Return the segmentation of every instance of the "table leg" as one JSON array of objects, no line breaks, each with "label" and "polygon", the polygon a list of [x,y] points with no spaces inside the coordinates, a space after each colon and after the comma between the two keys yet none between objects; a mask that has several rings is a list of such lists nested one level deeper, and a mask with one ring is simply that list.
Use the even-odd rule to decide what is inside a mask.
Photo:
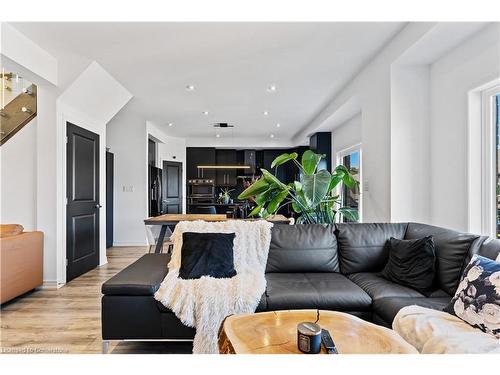
[{"label": "table leg", "polygon": [[161,253],[164,241],[167,228],[167,225],[162,225],[161,228],[159,236],[157,242],[156,246],[155,253]]}]

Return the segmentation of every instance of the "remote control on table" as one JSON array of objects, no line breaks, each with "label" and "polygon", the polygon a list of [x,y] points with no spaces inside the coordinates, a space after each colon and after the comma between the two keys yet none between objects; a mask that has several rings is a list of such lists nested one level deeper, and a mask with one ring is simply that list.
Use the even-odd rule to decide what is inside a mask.
[{"label": "remote control on table", "polygon": [[321,334],[322,342],[328,354],[338,354],[335,344],[328,330],[324,329],[323,328]]}]

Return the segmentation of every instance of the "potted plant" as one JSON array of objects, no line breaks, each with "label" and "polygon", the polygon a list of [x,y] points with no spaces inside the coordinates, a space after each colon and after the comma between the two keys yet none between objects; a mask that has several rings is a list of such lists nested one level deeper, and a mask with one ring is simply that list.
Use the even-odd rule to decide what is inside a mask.
[{"label": "potted plant", "polygon": [[222,203],[227,204],[229,204],[231,199],[230,191],[231,193],[234,189],[229,190],[228,188],[223,188],[221,192],[219,194],[219,199]]},{"label": "potted plant", "polygon": [[257,206],[250,212],[250,216],[259,216],[264,218],[277,212],[280,208],[290,204],[293,210],[298,214],[297,223],[309,224],[322,223],[335,223],[337,213],[352,221],[358,221],[358,210],[348,207],[343,207],[339,195],[335,193],[338,185],[343,184],[352,190],[359,184],[354,178],[347,168],[341,165],[337,166],[332,173],[326,170],[317,170],[320,162],[326,155],[317,154],[308,149],[303,155],[300,164],[297,160],[298,153],[285,153],[277,157],[271,164],[271,168],[276,168],[288,162],[294,162],[300,170],[300,181],[295,181],[286,185],[266,169],[261,169],[263,175],[239,195],[238,199],[247,199],[252,197]]}]

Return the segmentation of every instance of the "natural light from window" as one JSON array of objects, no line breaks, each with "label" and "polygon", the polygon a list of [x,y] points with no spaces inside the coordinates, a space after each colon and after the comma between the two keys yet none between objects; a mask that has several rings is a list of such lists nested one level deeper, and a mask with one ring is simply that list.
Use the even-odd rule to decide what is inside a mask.
[{"label": "natural light from window", "polygon": [[[360,182],[361,170],[361,150],[358,146],[350,150],[340,153],[339,162],[347,168],[358,182]],[[358,210],[359,217],[361,217],[360,206],[360,187],[359,185],[354,189],[348,189],[345,185],[342,189],[341,196],[342,206],[346,207],[350,207]],[[342,218],[341,220],[344,222],[348,222],[349,220]]]}]

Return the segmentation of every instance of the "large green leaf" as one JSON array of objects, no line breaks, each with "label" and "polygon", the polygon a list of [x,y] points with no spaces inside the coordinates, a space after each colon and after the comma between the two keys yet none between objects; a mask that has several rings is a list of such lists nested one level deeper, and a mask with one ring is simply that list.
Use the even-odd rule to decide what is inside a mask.
[{"label": "large green leaf", "polygon": [[269,204],[266,209],[270,214],[274,214],[278,208],[280,204],[288,195],[288,190],[284,190],[277,194],[272,200]]},{"label": "large green leaf", "polygon": [[262,174],[262,178],[270,184],[275,184],[282,189],[286,189],[287,187],[287,185],[283,183],[275,176],[270,172],[265,169],[262,168],[261,170],[263,175]]},{"label": "large green leaf", "polygon": [[303,175],[301,183],[302,183],[302,190],[307,201],[309,206],[313,208],[322,201],[326,194],[327,194],[330,183],[331,178],[331,174],[326,170],[322,170],[317,173],[310,175]]},{"label": "large green leaf", "polygon": [[266,179],[261,178],[255,182],[242,192],[238,197],[238,199],[246,199],[249,197],[257,195],[269,189],[269,183]]},{"label": "large green leaf", "polygon": [[345,174],[349,174],[349,170],[343,165],[339,165],[335,168],[334,173],[342,177]]},{"label": "large green leaf", "polygon": [[276,184],[270,184],[268,190],[260,194],[255,198],[255,202],[259,205],[264,205],[269,202],[278,194],[282,191]]},{"label": "large green leaf", "polygon": [[292,202],[292,208],[294,211],[294,212],[298,213],[302,212],[302,210],[300,206],[295,202]]},{"label": "large green leaf", "polygon": [[304,195],[304,191],[302,190],[296,190],[294,193],[294,197],[292,205],[293,209],[294,208],[295,212],[299,213],[305,210],[309,209],[309,205]]},{"label": "large green leaf", "polygon": [[335,174],[333,175],[332,175],[328,189],[328,193],[330,192],[337,187],[338,184],[342,181],[342,177],[339,176]]},{"label": "large green leaf", "polygon": [[260,214],[261,210],[262,210],[262,206],[261,205],[257,205],[248,215],[249,217],[254,216]]},{"label": "large green leaf", "polygon": [[281,165],[291,160],[295,160],[298,156],[299,155],[295,152],[291,153],[292,154],[285,153],[275,158],[271,164],[271,168],[273,168]]},{"label": "large green leaf", "polygon": [[321,159],[325,157],[325,155],[323,154],[317,154],[310,150],[306,150],[302,156],[302,161],[301,161],[303,169],[305,174],[310,175],[314,174],[319,163]]},{"label": "large green leaf", "polygon": [[345,166],[341,165],[340,165],[335,168],[332,179],[332,184],[334,177],[336,181],[339,180],[335,183],[337,184],[341,181],[348,187],[352,189],[357,185],[359,184],[350,172]]},{"label": "large green leaf", "polygon": [[343,215],[344,218],[350,221],[352,221],[356,222],[359,220],[359,216],[358,209],[347,207],[342,207],[338,209],[338,212]]}]

